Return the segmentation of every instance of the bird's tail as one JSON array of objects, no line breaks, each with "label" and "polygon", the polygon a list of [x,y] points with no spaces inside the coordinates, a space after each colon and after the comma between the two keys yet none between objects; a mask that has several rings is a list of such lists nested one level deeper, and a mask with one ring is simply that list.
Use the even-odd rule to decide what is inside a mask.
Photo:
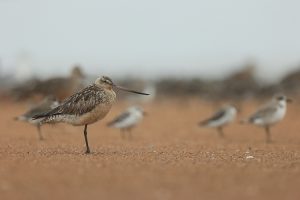
[{"label": "bird's tail", "polygon": [[108,127],[112,127],[114,123],[114,121],[111,121],[107,123],[106,126]]},{"label": "bird's tail", "polygon": [[16,121],[25,121],[26,120],[24,116],[19,116],[12,118]]},{"label": "bird's tail", "polygon": [[198,124],[198,126],[202,126],[201,127],[207,126],[207,125],[209,122],[209,120],[202,120],[204,121],[200,121]]},{"label": "bird's tail", "polygon": [[250,120],[248,119],[243,119],[238,122],[241,124],[246,124],[250,123]]},{"label": "bird's tail", "polygon": [[49,116],[49,114],[47,113],[42,113],[35,115],[31,118],[34,120],[44,118]]}]

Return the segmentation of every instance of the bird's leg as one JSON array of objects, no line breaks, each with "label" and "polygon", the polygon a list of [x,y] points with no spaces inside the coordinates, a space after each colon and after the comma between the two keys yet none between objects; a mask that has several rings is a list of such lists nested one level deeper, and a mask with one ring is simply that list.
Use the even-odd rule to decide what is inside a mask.
[{"label": "bird's leg", "polygon": [[217,129],[220,137],[223,138],[224,138],[224,134],[223,129],[222,127],[218,127]]},{"label": "bird's leg", "polygon": [[120,131],[121,133],[121,137],[124,141],[125,137],[125,129],[121,128]]},{"label": "bird's leg", "polygon": [[132,140],[132,137],[131,128],[129,128],[127,129],[128,135],[129,140]]},{"label": "bird's leg", "polygon": [[86,146],[86,154],[89,154],[90,152],[89,143],[88,145],[87,131],[87,123],[84,128],[84,134]]},{"label": "bird's leg", "polygon": [[266,143],[271,143],[272,142],[271,137],[270,127],[269,126],[265,126],[266,138]]},{"label": "bird's leg", "polygon": [[43,140],[44,139],[41,132],[41,125],[39,124],[38,123],[37,128],[39,139],[39,140]]}]

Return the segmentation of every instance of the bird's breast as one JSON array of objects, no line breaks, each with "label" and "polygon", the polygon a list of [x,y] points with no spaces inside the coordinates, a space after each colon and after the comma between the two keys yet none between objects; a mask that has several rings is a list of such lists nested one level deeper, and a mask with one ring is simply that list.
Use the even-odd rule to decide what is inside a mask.
[{"label": "bird's breast", "polygon": [[106,100],[102,102],[95,106],[95,108],[91,110],[91,111],[80,116],[78,120],[78,125],[91,124],[97,121],[102,119],[107,115],[116,99],[116,93],[112,90],[105,90],[105,94]]}]

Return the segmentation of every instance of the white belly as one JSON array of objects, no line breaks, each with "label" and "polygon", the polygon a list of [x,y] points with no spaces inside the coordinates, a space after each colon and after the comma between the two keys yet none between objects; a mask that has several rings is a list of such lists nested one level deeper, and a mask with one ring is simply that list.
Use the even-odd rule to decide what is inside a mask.
[{"label": "white belly", "polygon": [[272,125],[282,120],[284,117],[286,113],[286,109],[285,107],[283,108],[284,107],[279,107],[276,112],[272,115],[267,116],[262,118],[258,118],[254,120],[254,124],[262,126],[268,125]]},{"label": "white belly", "polygon": [[132,114],[128,116],[128,117],[121,121],[115,124],[114,125],[115,128],[129,128],[134,126],[141,121],[142,117],[143,116],[139,116]]},{"label": "white belly", "polygon": [[208,125],[208,126],[213,127],[217,127],[224,126],[230,123],[235,120],[236,115],[236,111],[234,110],[231,110],[227,111],[225,115],[222,117],[216,120],[211,121]]}]

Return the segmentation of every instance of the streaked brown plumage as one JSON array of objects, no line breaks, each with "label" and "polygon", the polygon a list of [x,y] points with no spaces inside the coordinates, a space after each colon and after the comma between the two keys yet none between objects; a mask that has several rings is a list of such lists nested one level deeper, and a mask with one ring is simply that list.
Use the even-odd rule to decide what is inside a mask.
[{"label": "streaked brown plumage", "polygon": [[123,88],[115,85],[109,77],[104,76],[97,79],[94,84],[87,87],[71,96],[64,101],[63,101],[61,105],[50,111],[33,117],[35,119],[44,118],[40,123],[57,123],[62,122],[71,124],[77,126],[85,126],[84,131],[85,140],[86,144],[86,153],[90,153],[87,137],[87,125],[94,123],[99,120],[103,119],[107,114],[110,110],[116,98],[116,94],[112,88],[117,88],[123,90],[140,94],[147,95],[147,94],[134,91]]},{"label": "streaked brown plumage", "polygon": [[[47,113],[42,114],[41,117],[44,115],[45,119],[41,123],[49,123],[66,122],[78,126],[93,123],[98,120],[105,116],[111,107],[115,100],[116,96],[115,92],[113,90],[109,90],[101,88],[94,84],[93,84],[66,99],[61,105]],[[103,108],[104,107],[108,108],[101,110],[102,116],[99,112],[99,117],[91,116],[93,119],[84,118],[82,121],[82,117],[86,114],[91,112],[99,106]]]}]

